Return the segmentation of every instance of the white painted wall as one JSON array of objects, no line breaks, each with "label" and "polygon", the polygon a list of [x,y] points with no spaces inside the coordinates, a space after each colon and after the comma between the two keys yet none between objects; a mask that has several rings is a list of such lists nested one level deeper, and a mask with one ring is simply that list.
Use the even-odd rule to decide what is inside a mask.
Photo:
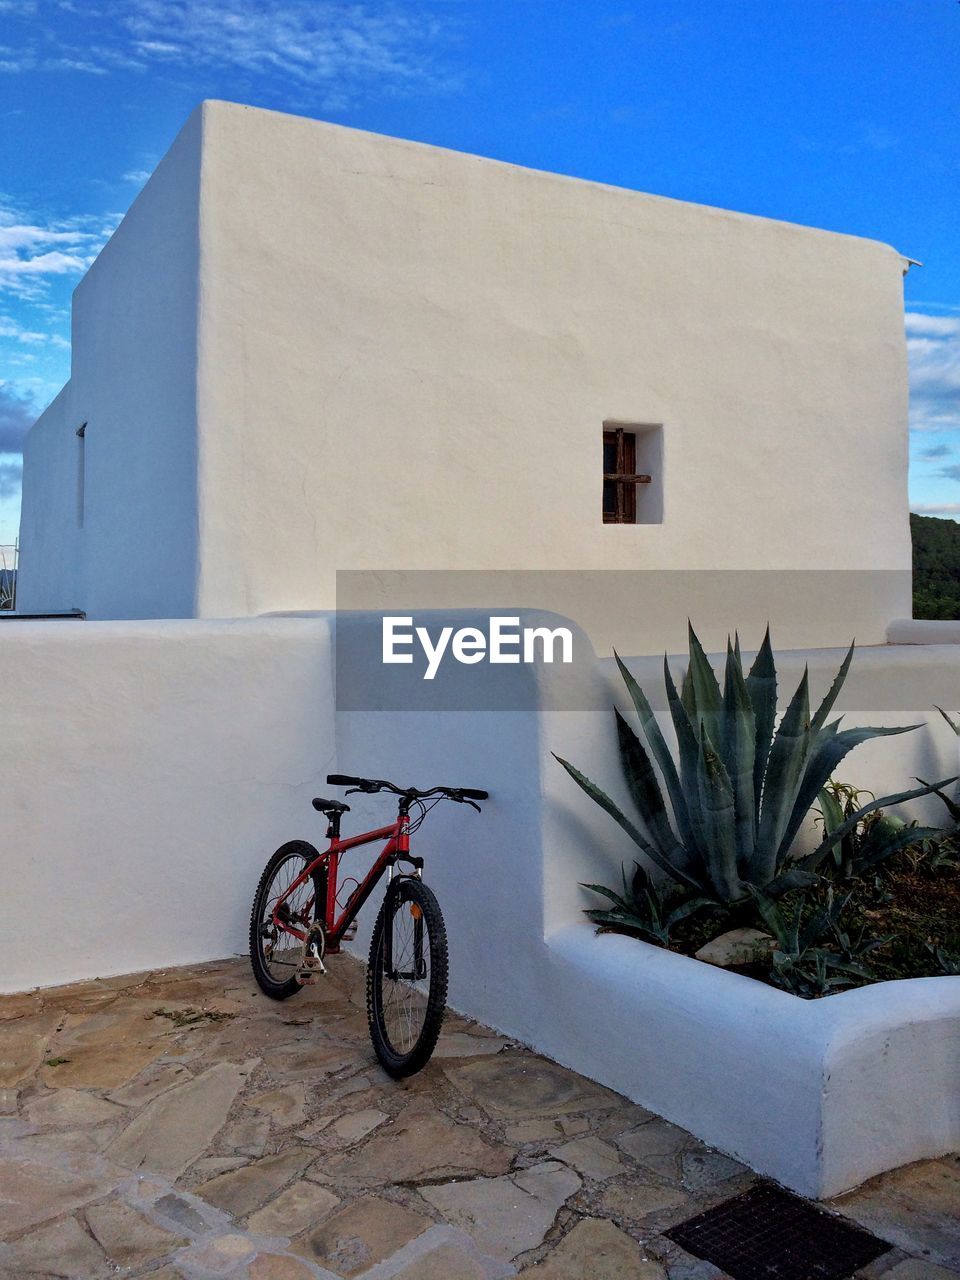
[{"label": "white painted wall", "polygon": [[[458,153],[231,104],[207,102],[191,122],[76,294],[73,411],[89,417],[91,529],[84,531],[80,603],[93,616],[240,616],[334,605],[334,572],[346,568],[900,570],[900,578],[869,577],[853,592],[791,581],[785,645],[809,645],[808,619],[816,617],[820,643],[881,640],[888,618],[909,611],[910,546],[906,488],[906,373],[900,255],[886,245],[527,170]],[[605,527],[601,521],[601,432],[604,421],[663,424],[664,523]],[[556,597],[542,602],[585,621],[599,644],[629,633],[641,647],[667,644],[671,610],[652,589],[639,592],[630,627],[619,631]],[[722,587],[695,612],[703,628],[735,614],[742,625],[761,626],[770,609],[761,592]],[[29,595],[39,549],[22,570]],[[194,377],[200,436],[194,444]]]},{"label": "white painted wall", "polygon": [[[635,848],[580,792],[549,754],[564,754],[616,794],[622,792],[610,710],[614,689],[609,661],[585,673],[579,711],[556,711],[558,668],[519,668],[530,710],[334,713],[329,619],[321,616],[250,620],[2,625],[0,667],[4,672],[4,733],[0,741],[0,991],[194,961],[245,952],[249,907],[260,870],[273,850],[290,837],[321,841],[323,825],[308,803],[329,771],[365,773],[411,783],[480,786],[492,793],[482,815],[451,805],[438,806],[415,841],[450,928],[451,1004],[615,1088],[806,1194],[831,1195],[896,1163],[942,1153],[958,1141],[949,1083],[960,1065],[960,997],[956,980],[884,986],[810,1003],[625,938],[596,938],[583,917],[583,880],[615,883]],[[891,724],[919,719],[944,688],[956,689],[960,650],[948,646],[867,649],[858,655],[841,709],[874,701]],[[841,776],[881,792],[903,789],[914,774],[945,777],[956,767],[956,739],[934,712],[926,730],[859,748]],[[780,660],[783,691],[810,665],[815,695],[827,688],[843,654],[814,650]],[[380,824],[395,812],[388,797],[355,797],[345,831]],[[483,682],[493,704],[504,679],[518,692],[516,668],[468,667],[459,677]],[[657,690],[660,677],[650,659],[627,659],[645,686]],[[356,948],[362,955],[376,906],[370,903]],[[856,711],[852,724],[877,719]]]},{"label": "white painted wall", "polygon": [[[885,245],[625,191],[333,126],[222,103],[207,103],[203,178],[204,310],[200,383],[205,487],[199,612],[214,615],[332,605],[336,568],[901,568],[911,563],[906,494],[906,381],[900,256]],[[665,516],[663,525],[602,526],[600,436],[604,420],[664,424]],[[908,610],[906,580],[893,601],[848,599],[841,615],[819,610],[822,642],[841,643],[853,626],[862,638],[880,640],[890,613]]]},{"label": "white painted wall", "polygon": [[68,611],[78,607],[81,597],[78,579],[79,555],[79,495],[80,443],[76,435],[77,422],[72,413],[72,386],[68,382],[28,434],[24,444],[23,486],[20,531],[20,572],[18,576],[17,606],[20,612]]},{"label": "white painted wall", "polygon": [[335,761],[328,622],[324,619],[229,622],[7,623],[0,632],[0,668],[3,672],[3,732],[0,736],[0,991],[192,962],[246,951],[246,925],[256,881],[269,855],[287,838],[321,839],[323,824],[308,802]]},{"label": "white painted wall", "polygon": [[[73,295],[71,382],[29,433],[25,447],[21,569],[18,585],[18,609],[27,612],[82,608],[92,618],[190,617],[196,613],[199,483],[196,438],[197,319],[199,280],[198,212],[202,113],[193,115]],[[76,503],[77,443],[74,430],[86,421],[84,520],[80,528]]]}]

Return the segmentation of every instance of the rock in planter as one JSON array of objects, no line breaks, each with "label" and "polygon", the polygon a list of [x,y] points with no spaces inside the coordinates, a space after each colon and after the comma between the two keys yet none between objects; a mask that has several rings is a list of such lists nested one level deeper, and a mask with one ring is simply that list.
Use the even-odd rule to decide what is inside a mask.
[{"label": "rock in planter", "polygon": [[775,940],[768,934],[752,927],[742,927],[728,931],[701,947],[695,954],[695,958],[725,968],[754,963],[776,948]]}]

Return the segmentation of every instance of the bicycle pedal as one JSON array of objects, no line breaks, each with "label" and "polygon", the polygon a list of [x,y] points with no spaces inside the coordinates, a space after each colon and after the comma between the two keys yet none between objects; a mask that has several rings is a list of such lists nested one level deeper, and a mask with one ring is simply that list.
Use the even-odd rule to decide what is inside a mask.
[{"label": "bicycle pedal", "polygon": [[319,957],[308,957],[302,964],[296,975],[296,979],[300,986],[316,985],[320,977],[326,975],[327,971]]}]

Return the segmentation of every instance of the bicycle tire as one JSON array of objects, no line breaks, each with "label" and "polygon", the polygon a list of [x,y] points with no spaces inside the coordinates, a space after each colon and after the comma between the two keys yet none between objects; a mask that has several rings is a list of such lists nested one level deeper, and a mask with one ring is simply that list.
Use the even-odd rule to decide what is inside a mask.
[{"label": "bicycle tire", "polygon": [[[437,1043],[445,1014],[448,980],[448,950],[446,930],[439,904],[432,891],[416,877],[403,877],[389,886],[374,927],[370,949],[366,985],[368,1025],[375,1053],[385,1071],[394,1078],[402,1078],[420,1071],[429,1060]],[[422,1023],[414,1042],[408,1044],[394,1044],[394,1033],[388,1025],[387,1004],[384,997],[384,983],[392,981],[385,969],[385,945],[387,928],[393,930],[398,914],[406,907],[419,909],[428,941],[424,954],[429,953],[429,972],[426,992],[419,988],[417,994],[424,997]]]},{"label": "bicycle tire", "polygon": [[[319,856],[319,851],[306,841],[294,840],[283,844],[270,858],[260,878],[254,898],[251,912],[249,934],[250,960],[256,982],[265,995],[276,1000],[285,1000],[302,990],[301,984],[293,977],[281,982],[272,977],[263,954],[263,918],[270,890],[280,867],[292,857],[302,857],[304,867]],[[312,875],[315,896],[314,919],[322,915],[326,877],[321,869]]]}]

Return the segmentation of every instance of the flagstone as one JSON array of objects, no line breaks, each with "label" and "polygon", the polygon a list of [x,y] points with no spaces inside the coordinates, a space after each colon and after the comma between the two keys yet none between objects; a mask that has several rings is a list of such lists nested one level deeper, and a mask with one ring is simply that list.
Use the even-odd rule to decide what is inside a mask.
[{"label": "flagstone", "polygon": [[[0,1234],[19,1251],[15,1262],[0,1248],[0,1280],[36,1274],[99,1280],[121,1271],[159,1280],[184,1280],[186,1274],[249,1280],[305,1280],[321,1274],[376,1280],[502,1280],[524,1263],[531,1280],[661,1280],[707,1280],[717,1269],[684,1253],[658,1233],[749,1184],[751,1171],[663,1119],[463,1018],[449,1017],[434,1062],[410,1080],[393,1081],[374,1061],[367,1038],[362,965],[334,956],[330,980],[280,1008],[257,993],[244,960],[145,977],[135,976],[0,999],[0,1069],[18,1080],[0,1085]],[[875,1280],[944,1280],[960,1267],[960,1161],[948,1156],[883,1176],[830,1205],[901,1246],[864,1272]],[[180,1029],[155,1009],[223,1012]],[[265,1061],[254,1079],[251,1047],[261,1046]],[[231,1231],[225,1214],[246,1224]]]},{"label": "flagstone", "polygon": [[[15,1147],[8,1148],[19,1156],[53,1160],[58,1154],[95,1154],[102,1150],[104,1143],[99,1141],[96,1131],[87,1130],[50,1130],[43,1132],[28,1131],[26,1135],[18,1140]],[[113,1130],[104,1130],[105,1140],[108,1142]]]},{"label": "flagstone", "polygon": [[119,1200],[113,1200],[88,1207],[85,1212],[86,1221],[97,1241],[111,1260],[119,1266],[129,1268],[157,1261],[172,1250],[185,1244],[186,1240],[150,1222],[135,1210]]},{"label": "flagstone", "polygon": [[23,1236],[9,1246],[4,1261],[16,1275],[38,1274],[70,1280],[93,1280],[111,1275],[113,1269],[104,1253],[90,1235],[72,1218],[65,1218],[45,1225]]},{"label": "flagstone", "polygon": [[280,1128],[302,1123],[306,1115],[306,1086],[302,1083],[295,1083],[277,1089],[257,1094],[244,1100],[247,1106],[269,1116]]},{"label": "flagstone", "polygon": [[831,1203],[832,1207],[882,1238],[911,1253],[922,1253],[936,1264],[960,1269],[960,1157],[956,1156],[914,1164],[885,1174]]},{"label": "flagstone", "polygon": [[29,1015],[41,1013],[43,1006],[43,1000],[41,994],[35,991],[4,995],[0,1000],[0,1023],[17,1020]]},{"label": "flagstone", "polygon": [[0,1203],[2,1210],[0,1221],[0,1238],[7,1239],[28,1228],[69,1213],[81,1205],[107,1195],[114,1185],[114,1178],[97,1159],[82,1155],[72,1156],[68,1165],[61,1160],[55,1164],[35,1158],[5,1155],[0,1158]]},{"label": "flagstone", "polygon": [[678,1160],[682,1149],[693,1141],[688,1133],[663,1119],[655,1118],[636,1128],[616,1136],[614,1140],[620,1149],[639,1163],[666,1178],[673,1179],[678,1176]]},{"label": "flagstone", "polygon": [[106,1149],[111,1158],[132,1168],[144,1167],[174,1179],[203,1154],[223,1125],[231,1105],[244,1084],[250,1069],[223,1062],[160,1095],[139,1112],[126,1129]]},{"label": "flagstone", "polygon": [[527,1053],[504,1051],[493,1057],[480,1058],[462,1065],[443,1068],[451,1084],[467,1094],[489,1114],[510,1118],[554,1117],[569,1112],[618,1106],[621,1102],[617,1096],[559,1065]]},{"label": "flagstone", "polygon": [[193,1233],[200,1233],[207,1229],[207,1221],[195,1203],[174,1192],[168,1192],[158,1197],[153,1203],[153,1210],[183,1229]]},{"label": "flagstone", "polygon": [[325,1188],[307,1180],[301,1180],[288,1187],[262,1208],[250,1216],[247,1221],[248,1230],[267,1236],[293,1237],[305,1231],[309,1226],[317,1224],[331,1212],[340,1202],[340,1198]]},{"label": "flagstone", "polygon": [[689,1197],[678,1188],[658,1183],[630,1181],[613,1184],[604,1191],[599,1206],[603,1213],[625,1222],[635,1223],[670,1210],[673,1220],[680,1221],[683,1215],[676,1211],[689,1206]]},{"label": "flagstone", "polygon": [[485,1280],[489,1273],[474,1257],[452,1244],[445,1243],[417,1258],[395,1274],[392,1280]]},{"label": "flagstone", "polygon": [[696,1191],[750,1172],[747,1167],[735,1160],[719,1152],[704,1148],[683,1151],[681,1158],[682,1183],[685,1188]]},{"label": "flagstone", "polygon": [[915,1259],[905,1259],[884,1273],[884,1280],[956,1280],[957,1272],[953,1270],[948,1270],[925,1260]]},{"label": "flagstone", "polygon": [[256,1248],[247,1238],[239,1234],[230,1233],[214,1237],[208,1237],[195,1242],[190,1248],[178,1256],[178,1263],[182,1262],[189,1274],[220,1275],[235,1271],[238,1265],[255,1254]]},{"label": "flagstone", "polygon": [[233,1171],[218,1176],[200,1185],[195,1193],[209,1203],[238,1217],[245,1216],[259,1208],[294,1178],[299,1178],[315,1158],[315,1153],[299,1149],[286,1153],[262,1158]]},{"label": "flagstone", "polygon": [[109,1100],[127,1107],[140,1107],[179,1083],[183,1083],[191,1077],[185,1065],[177,1063],[154,1062],[126,1084],[107,1095]]},{"label": "flagstone", "polygon": [[125,1083],[163,1053],[168,1043],[140,1014],[100,1012],[87,1016],[71,1015],[63,1028],[49,1043],[49,1061],[42,1071],[44,1081],[49,1087],[115,1088]]},{"label": "flagstone", "polygon": [[112,1119],[124,1118],[125,1114],[120,1108],[91,1094],[68,1088],[64,1088],[38,1096],[26,1107],[25,1114],[30,1121],[42,1127],[51,1126],[70,1127],[101,1124]]},{"label": "flagstone", "polygon": [[248,1163],[247,1157],[239,1155],[237,1156],[214,1156],[204,1157],[198,1160],[191,1166],[190,1174],[202,1176],[203,1180],[208,1180],[219,1174],[231,1171]]},{"label": "flagstone", "polygon": [[0,1087],[9,1088],[32,1076],[40,1067],[47,1052],[47,1047],[59,1023],[57,1012],[51,1011],[30,1017],[25,1017],[5,1027],[0,1033]]},{"label": "flagstone", "polygon": [[585,1117],[579,1116],[573,1116],[571,1117],[562,1117],[559,1121],[560,1126],[565,1136],[571,1137],[588,1132],[590,1128],[590,1123]]},{"label": "flagstone", "polygon": [[369,1108],[350,1113],[335,1120],[329,1128],[329,1133],[336,1136],[344,1144],[352,1144],[360,1140],[389,1118],[387,1114],[374,1108]]},{"label": "flagstone", "polygon": [[270,1121],[266,1115],[247,1115],[232,1122],[222,1131],[219,1144],[249,1156],[259,1156],[264,1154],[270,1137]]},{"label": "flagstone", "polygon": [[37,1126],[30,1123],[18,1115],[11,1115],[0,1119],[0,1142],[8,1142],[37,1132]]},{"label": "flagstone", "polygon": [[581,1179],[574,1171],[556,1161],[543,1162],[510,1177],[483,1178],[420,1188],[420,1194],[452,1224],[470,1234],[481,1251],[503,1261],[509,1261],[518,1255],[540,1245],[555,1219],[559,1208],[581,1187]]},{"label": "flagstone", "polygon": [[313,1280],[317,1273],[304,1262],[287,1255],[269,1254],[263,1253],[257,1255],[249,1264],[247,1273],[250,1280]]},{"label": "flagstone", "polygon": [[625,1171],[627,1167],[619,1158],[615,1149],[601,1139],[591,1136],[574,1139],[568,1142],[551,1148],[549,1154],[574,1168],[581,1174],[597,1181],[604,1181]]},{"label": "flagstone", "polygon": [[349,1280],[370,1268],[398,1250],[430,1226],[429,1219],[392,1202],[369,1195],[357,1201],[318,1227],[298,1237],[292,1246],[301,1255]]},{"label": "flagstone", "polygon": [[523,1272],[523,1276],[535,1280],[610,1280],[666,1280],[667,1273],[661,1264],[646,1257],[635,1240],[608,1221],[599,1219],[584,1219],[577,1223],[545,1260]]},{"label": "flagstone", "polygon": [[264,1063],[274,1076],[299,1078],[330,1075],[342,1069],[354,1061],[354,1052],[340,1045],[314,1042],[289,1044],[263,1053]]},{"label": "flagstone", "polygon": [[416,1181],[457,1173],[492,1174],[505,1172],[511,1165],[513,1153],[508,1147],[490,1142],[468,1126],[455,1124],[440,1112],[423,1109],[417,1106],[409,1108],[385,1131],[375,1135],[358,1151],[345,1153],[326,1161],[316,1175],[326,1181],[342,1181],[370,1185]]},{"label": "flagstone", "polygon": [[502,1038],[457,1031],[441,1034],[433,1055],[438,1059],[452,1059],[494,1055],[506,1047],[510,1042]]},{"label": "flagstone", "polygon": [[504,1131],[506,1140],[511,1143],[520,1144],[534,1143],[543,1144],[556,1141],[560,1137],[561,1131],[557,1123],[549,1119],[522,1121],[506,1125]]}]

